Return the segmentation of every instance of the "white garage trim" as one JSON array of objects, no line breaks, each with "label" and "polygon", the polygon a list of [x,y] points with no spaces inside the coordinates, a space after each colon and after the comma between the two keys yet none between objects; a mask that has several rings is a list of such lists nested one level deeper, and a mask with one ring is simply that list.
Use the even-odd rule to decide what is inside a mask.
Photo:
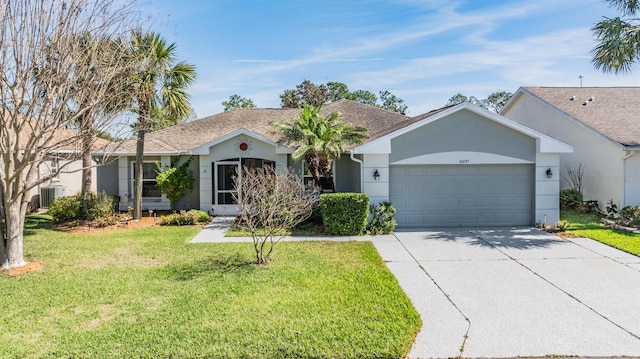
[{"label": "white garage trim", "polygon": [[357,147],[351,151],[355,154],[366,154],[370,153],[381,154],[387,154],[391,153],[391,141],[392,139],[450,115],[461,110],[468,110],[528,136],[537,139],[538,152],[543,153],[568,153],[573,152],[573,147],[535,130],[502,116],[466,102],[464,102],[421,120],[400,129]]},{"label": "white garage trim", "polygon": [[424,164],[445,165],[469,165],[492,164],[533,164],[534,162],[528,161],[521,159],[490,153],[462,151],[454,151],[452,152],[445,152],[429,154],[413,157],[390,163],[392,165],[420,165]]}]

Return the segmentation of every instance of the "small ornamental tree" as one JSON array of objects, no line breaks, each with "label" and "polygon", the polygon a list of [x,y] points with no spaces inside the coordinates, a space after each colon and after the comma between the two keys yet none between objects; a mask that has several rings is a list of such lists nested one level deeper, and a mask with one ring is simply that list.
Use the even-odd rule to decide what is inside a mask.
[{"label": "small ornamental tree", "polygon": [[183,197],[186,193],[194,188],[195,178],[193,173],[189,168],[192,158],[191,156],[189,159],[178,167],[175,167],[179,161],[179,158],[171,163],[170,168],[163,170],[158,162],[156,162],[157,171],[158,173],[156,179],[159,190],[169,199],[172,211],[176,209],[176,205],[178,200]]},{"label": "small ornamental tree", "polygon": [[319,188],[315,186],[310,187],[305,185],[301,178],[291,170],[283,173],[276,171],[272,166],[265,166],[260,168],[244,168],[241,174],[234,178],[235,186],[238,190],[234,198],[240,210],[239,218],[241,227],[251,233],[257,264],[267,264],[276,244],[283,238],[282,233],[290,230],[311,216],[314,207],[319,199]]}]

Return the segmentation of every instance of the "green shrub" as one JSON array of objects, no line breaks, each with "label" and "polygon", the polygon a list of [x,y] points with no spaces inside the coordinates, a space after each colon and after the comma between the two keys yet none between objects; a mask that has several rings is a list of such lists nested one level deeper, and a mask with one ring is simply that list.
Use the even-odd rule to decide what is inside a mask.
[{"label": "green shrub", "polygon": [[181,210],[180,212],[160,217],[158,222],[162,225],[193,225],[199,223],[207,223],[209,220],[209,215],[205,212],[197,210],[193,210],[187,211]]},{"label": "green shrub", "polygon": [[341,235],[362,235],[366,227],[369,204],[369,199],[366,194],[358,193],[329,193],[320,195],[320,208],[324,225],[325,232],[328,234]]},{"label": "green shrub", "polygon": [[575,209],[582,204],[583,198],[582,194],[577,190],[572,188],[570,189],[560,190],[560,209]]},{"label": "green shrub", "polygon": [[605,211],[607,218],[613,219],[617,217],[618,215],[618,206],[613,201],[613,199],[610,199],[605,208]]},{"label": "green shrub", "polygon": [[377,205],[372,204],[370,207],[370,211],[372,215],[371,221],[369,223],[367,227],[368,233],[373,234],[388,234],[392,232],[396,228],[397,223],[394,217],[396,210],[390,202],[385,201]]},{"label": "green shrub", "polygon": [[49,214],[53,217],[54,221],[60,223],[75,220],[85,220],[94,221],[98,219],[103,219],[113,217],[114,212],[113,207],[113,198],[105,193],[87,193],[87,213],[83,216],[81,207],[83,194],[79,193],[73,196],[65,197],[54,200],[49,207]]},{"label": "green shrub", "polygon": [[203,211],[197,210],[192,210],[189,212],[191,212],[196,216],[197,216],[196,222],[199,223],[208,223],[210,220],[209,214]]},{"label": "green shrub", "polygon": [[74,196],[64,197],[56,199],[50,203],[48,212],[52,217],[55,222],[59,223],[66,222],[74,220],[79,219],[81,201],[80,203],[80,195],[76,195]]},{"label": "green shrub", "polygon": [[[108,195],[104,192],[100,193],[92,193],[87,193],[87,211],[86,218],[82,218],[90,221],[95,220],[101,218],[107,218],[112,217],[114,213],[113,203],[113,197]],[[80,201],[82,195],[78,195],[79,201]]]},{"label": "green shrub", "polygon": [[636,206],[626,206],[620,210],[620,214],[623,224],[637,227],[640,226],[640,207]]}]

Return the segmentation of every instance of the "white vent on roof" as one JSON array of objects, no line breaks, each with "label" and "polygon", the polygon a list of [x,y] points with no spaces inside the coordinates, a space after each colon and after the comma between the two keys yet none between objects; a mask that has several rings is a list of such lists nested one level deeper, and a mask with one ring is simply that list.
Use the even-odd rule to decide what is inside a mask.
[{"label": "white vent on roof", "polygon": [[570,100],[573,101],[575,100],[576,96],[571,96]]},{"label": "white vent on roof", "polygon": [[589,101],[594,101],[594,96],[591,96],[589,99]]},{"label": "white vent on roof", "polygon": [[584,101],[583,104],[585,106],[589,105],[588,104],[588,101]]}]

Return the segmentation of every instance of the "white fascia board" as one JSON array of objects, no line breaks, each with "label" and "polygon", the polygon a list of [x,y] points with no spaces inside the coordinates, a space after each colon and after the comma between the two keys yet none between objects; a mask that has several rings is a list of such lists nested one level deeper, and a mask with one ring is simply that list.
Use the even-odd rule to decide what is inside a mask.
[{"label": "white fascia board", "polygon": [[465,103],[462,103],[432,116],[411,124],[367,143],[357,147],[353,150],[355,154],[387,154],[391,153],[391,140],[394,138],[414,130],[443,117],[459,110]]},{"label": "white fascia board", "polygon": [[499,114],[501,115],[507,111],[517,100],[517,98],[521,97],[523,93],[525,93],[523,88],[519,87],[518,89],[511,97],[503,107],[500,111]]},{"label": "white fascia board", "polygon": [[245,128],[242,128],[227,134],[207,143],[201,145],[191,150],[190,153],[194,155],[208,155],[210,147],[240,135],[244,135],[265,143],[269,144],[276,147],[276,153],[281,154],[289,153],[294,152],[286,146],[281,145],[275,142],[270,139],[259,134],[249,130]]},{"label": "white fascia board", "polygon": [[[143,156],[161,156],[166,155],[170,156],[183,155],[188,155],[192,153],[189,151],[179,151],[175,150],[177,151],[144,151]],[[117,156],[115,157],[124,156],[135,156],[137,152],[116,151],[118,152],[108,152],[107,154],[110,156]]]},{"label": "white fascia board", "polygon": [[535,139],[539,140],[539,151],[543,153],[569,153],[574,151],[572,147],[544,134],[523,125],[498,114],[468,103],[464,102],[434,115],[409,125],[403,128],[381,137],[358,147],[354,148],[354,153],[358,154],[371,153],[391,153],[391,140],[394,138],[414,130],[418,128],[462,110],[468,110]]},{"label": "white fascia board", "polygon": [[538,152],[543,153],[569,153],[573,152],[573,147],[547,135],[498,114],[470,104],[466,107],[469,110],[503,125],[528,136],[539,140]]}]

